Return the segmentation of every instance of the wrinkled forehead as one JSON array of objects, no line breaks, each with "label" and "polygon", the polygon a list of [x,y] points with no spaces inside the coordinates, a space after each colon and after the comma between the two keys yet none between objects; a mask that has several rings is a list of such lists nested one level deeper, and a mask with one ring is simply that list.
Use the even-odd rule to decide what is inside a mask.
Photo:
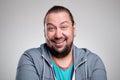
[{"label": "wrinkled forehead", "polygon": [[72,22],[68,14],[69,13],[64,12],[61,12],[57,13],[51,13],[46,16],[45,25],[46,27],[49,23],[50,24],[58,26],[61,24],[68,23],[68,24],[72,24]]},{"label": "wrinkled forehead", "polygon": [[69,13],[70,12],[64,11],[66,10],[63,10],[59,11],[54,11],[47,14],[44,19],[44,27],[49,16],[50,17],[52,14],[52,17],[56,17],[53,15],[57,15],[63,13],[61,14],[65,14],[71,21],[71,17]]}]

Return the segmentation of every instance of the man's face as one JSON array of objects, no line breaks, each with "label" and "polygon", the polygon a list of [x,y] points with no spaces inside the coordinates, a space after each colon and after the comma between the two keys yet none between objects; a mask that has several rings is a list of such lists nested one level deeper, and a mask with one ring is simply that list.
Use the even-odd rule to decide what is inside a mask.
[{"label": "man's face", "polygon": [[50,13],[48,14],[45,21],[45,30],[44,30],[46,42],[48,46],[57,52],[61,54],[67,50],[67,48],[70,48],[69,52],[70,52],[74,37],[75,33],[75,26],[73,25],[72,24],[71,20],[68,14],[69,13],[67,13],[63,11],[64,12]]}]

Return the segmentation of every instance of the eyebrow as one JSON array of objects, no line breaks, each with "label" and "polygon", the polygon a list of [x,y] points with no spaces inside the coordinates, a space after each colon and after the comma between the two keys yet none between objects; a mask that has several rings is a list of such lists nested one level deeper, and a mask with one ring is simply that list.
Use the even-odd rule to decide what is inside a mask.
[{"label": "eyebrow", "polygon": [[59,24],[70,23],[68,21],[64,21],[61,23]]},{"label": "eyebrow", "polygon": [[[59,24],[61,25],[65,23],[70,23],[68,21],[64,21]],[[47,23],[47,27],[49,25],[55,26],[55,25],[51,23]]]},{"label": "eyebrow", "polygon": [[47,23],[47,27],[49,25],[56,26],[51,23]]}]

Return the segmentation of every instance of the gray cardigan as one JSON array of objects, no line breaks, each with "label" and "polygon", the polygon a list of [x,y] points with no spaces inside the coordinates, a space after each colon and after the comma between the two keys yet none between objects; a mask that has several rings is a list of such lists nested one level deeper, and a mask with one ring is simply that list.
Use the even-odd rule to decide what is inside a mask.
[{"label": "gray cardigan", "polygon": [[[46,46],[46,44],[42,44],[39,48],[33,48],[26,51],[24,53],[21,57],[17,68],[16,80],[56,80],[55,77],[54,71],[52,65],[52,60],[51,55],[48,50]],[[74,70],[73,75],[71,80],[107,80],[107,77],[105,67],[101,59],[95,54],[84,48],[78,48],[75,46],[73,46],[74,62]]]}]

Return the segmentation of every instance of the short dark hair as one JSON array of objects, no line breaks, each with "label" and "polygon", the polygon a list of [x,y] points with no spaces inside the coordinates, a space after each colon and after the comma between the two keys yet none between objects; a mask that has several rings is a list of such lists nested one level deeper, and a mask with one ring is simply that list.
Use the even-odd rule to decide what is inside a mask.
[{"label": "short dark hair", "polygon": [[73,16],[69,9],[65,8],[67,7],[59,6],[56,5],[54,6],[53,7],[49,9],[44,18],[44,27],[45,25],[46,16],[50,13],[55,12],[60,12],[64,11],[68,13],[70,17],[72,24],[73,25],[74,25],[74,21]]}]

